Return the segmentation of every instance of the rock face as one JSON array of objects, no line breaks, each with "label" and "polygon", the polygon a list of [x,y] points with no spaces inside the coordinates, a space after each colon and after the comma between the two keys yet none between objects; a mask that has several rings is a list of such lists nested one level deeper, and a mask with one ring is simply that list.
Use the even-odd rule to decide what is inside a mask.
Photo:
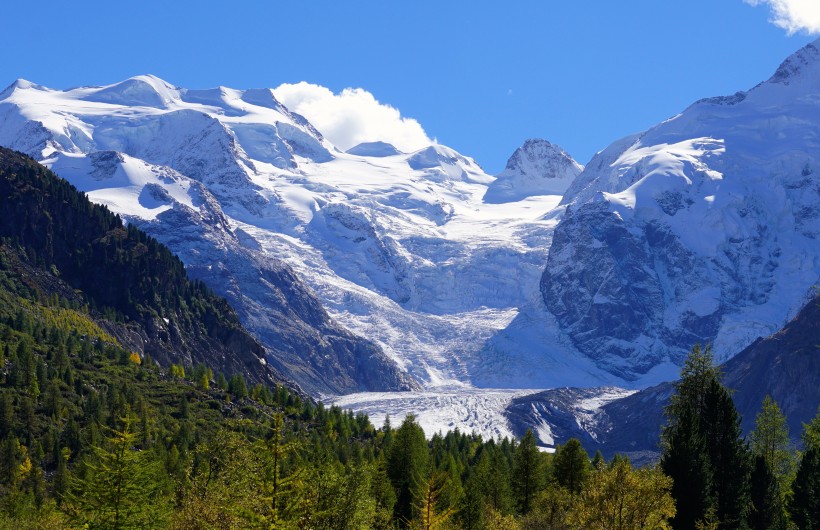
[{"label": "rock face", "polygon": [[[608,457],[616,453],[627,454],[634,461],[642,462],[657,458],[660,452],[659,443],[662,425],[665,421],[663,412],[674,390],[674,383],[666,382],[620,398],[610,389],[586,389],[568,388],[552,390],[515,399],[507,409],[507,415],[519,435],[532,426],[541,426],[541,442],[547,444],[562,443],[572,437],[578,437],[589,451],[601,450]],[[817,414],[820,399],[820,295],[815,295],[783,329],[765,339],[759,339],[721,366],[724,385],[733,391],[733,400],[742,420],[741,424],[744,434],[752,430],[765,396],[770,395],[785,414],[793,443],[799,447],[803,423],[807,423]],[[616,399],[606,399],[614,394]]]},{"label": "rock face", "polygon": [[722,360],[751,343],[755,338],[777,331],[797,310],[820,274],[820,87],[820,53],[815,42],[788,59],[772,78],[745,93],[699,101],[680,114],[641,134],[620,140],[595,156],[561,199],[566,214],[556,228],[541,286],[543,300],[576,347],[606,369],[629,380],[679,363],[694,343],[712,342]]},{"label": "rock face", "polygon": [[517,149],[509,159],[504,170],[488,188],[483,200],[489,203],[502,203],[518,201],[527,197],[538,195],[562,195],[584,168],[574,160],[560,147],[542,139],[530,139]]},{"label": "rock face", "polygon": [[118,341],[122,347],[143,357],[147,355],[164,366],[181,363],[187,366],[202,364],[226,375],[243,374],[250,383],[283,384],[302,392],[266,361],[264,348],[241,326],[233,309],[225,302],[189,280],[181,264],[165,247],[130,228],[126,230],[119,219],[99,206],[93,206],[77,190],[31,159],[16,152],[0,147],[0,207],[5,212],[0,221],[0,263],[4,275],[13,278],[43,299],[58,296],[77,307],[85,307],[89,317]]},{"label": "rock face", "polygon": [[180,89],[152,76],[139,76],[111,86],[56,91],[23,81],[16,82],[0,94],[0,142],[38,159],[102,204],[171,248],[183,260],[191,276],[202,280],[235,307],[242,322],[264,345],[268,363],[312,394],[373,390],[403,390],[416,386],[377,345],[344,329],[329,316],[315,295],[286,263],[265,251],[243,225],[243,220],[257,224],[283,218],[292,225],[291,213],[276,206],[281,200],[275,190],[260,185],[258,166],[286,170],[295,168],[298,162],[323,163],[334,159],[330,147],[318,132],[300,116],[291,113],[267,90],[239,91],[222,87],[211,90]]},{"label": "rock face", "polygon": [[[561,380],[577,366],[578,353],[556,346],[544,351],[545,343],[520,328],[506,329],[512,320],[524,323],[535,313],[542,315],[538,284],[556,217],[550,214],[560,199],[543,186],[527,191],[531,179],[560,180],[561,161],[574,165],[566,154],[545,142],[528,142],[510,164],[515,173],[499,179],[485,173],[475,161],[443,145],[431,143],[405,154],[386,142],[370,142],[341,153],[302,117],[287,110],[269,89],[238,90],[222,87],[205,90],[181,89],[153,76],[140,76],[109,86],[54,90],[23,81],[16,82],[0,95],[0,143],[29,153],[102,204],[168,245],[183,261],[190,273],[227,298],[237,309],[244,325],[269,349],[268,361],[313,395],[395,390],[478,381],[487,385],[502,383],[494,366],[500,361],[508,368],[502,380],[528,387]],[[506,178],[526,200],[496,204],[483,201],[489,187]],[[562,371],[533,371],[531,359],[558,358]],[[609,374],[598,371],[597,383],[610,383]],[[503,341],[487,340],[504,331]]]}]

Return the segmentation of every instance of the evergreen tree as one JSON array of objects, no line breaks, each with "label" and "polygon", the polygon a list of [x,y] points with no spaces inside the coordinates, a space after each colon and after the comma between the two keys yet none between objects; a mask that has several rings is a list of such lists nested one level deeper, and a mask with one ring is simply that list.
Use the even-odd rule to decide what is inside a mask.
[{"label": "evergreen tree", "polygon": [[395,430],[387,461],[387,467],[388,475],[396,492],[396,503],[394,507],[394,518],[405,527],[417,516],[417,508],[420,504],[423,490],[427,482],[429,467],[429,459],[427,442],[423,431],[412,414],[406,416],[400,427]]},{"label": "evergreen tree", "polygon": [[789,510],[792,520],[800,530],[820,530],[820,447],[814,445],[803,455],[792,488],[793,494],[789,504]]},{"label": "evergreen tree", "polygon": [[455,511],[454,506],[443,506],[443,501],[450,477],[447,473],[430,470],[427,479],[420,490],[420,497],[417,511],[418,519],[410,526],[415,530],[442,530],[446,528]]},{"label": "evergreen tree", "polygon": [[465,482],[464,489],[464,493],[458,514],[458,519],[461,525],[464,530],[478,530],[483,528],[485,523],[484,518],[484,513],[485,499],[482,490],[482,483],[477,474],[473,472]]},{"label": "evergreen tree", "polygon": [[765,395],[761,410],[757,415],[755,423],[755,429],[750,433],[751,445],[754,454],[763,458],[778,481],[782,494],[787,487],[794,470],[794,461],[790,447],[790,442],[788,428],[785,417],[777,404],[770,396]]},{"label": "evergreen tree", "polygon": [[820,405],[816,415],[808,424],[803,423],[803,428],[802,439],[804,447],[807,450],[814,447],[820,448]]},{"label": "evergreen tree", "polygon": [[488,505],[500,514],[505,515],[511,512],[513,504],[509,466],[501,448],[496,445],[494,441],[490,441],[484,448],[475,469],[476,479],[481,484],[481,491]]},{"label": "evergreen tree", "polygon": [[130,422],[126,421],[122,431],[112,430],[104,445],[92,447],[92,453],[84,462],[82,473],[73,476],[65,499],[69,512],[77,522],[92,527],[118,529],[156,527],[162,523],[168,508],[161,488],[163,484],[158,463],[152,460],[147,452],[134,450],[135,434],[130,431]]},{"label": "evergreen tree", "polygon": [[776,479],[762,456],[756,456],[754,469],[751,475],[751,484],[750,491],[751,503],[747,519],[750,530],[767,530],[775,528],[780,519],[781,507],[779,488]]},{"label": "evergreen tree", "polygon": [[519,513],[526,515],[531,509],[535,496],[543,487],[545,480],[545,474],[543,462],[531,429],[528,429],[515,451],[513,469],[513,491]]},{"label": "evergreen tree", "polygon": [[579,493],[590,472],[590,465],[589,458],[580,441],[575,438],[571,438],[566,444],[557,446],[553,460],[553,475],[556,482],[569,491],[571,496]]},{"label": "evergreen tree", "polygon": [[742,526],[749,501],[750,456],[747,444],[742,439],[741,421],[729,392],[718,381],[713,379],[707,389],[705,408],[700,418],[700,428],[704,432],[708,447],[708,452],[712,475],[712,492],[716,502],[714,515],[719,521],[719,529],[733,529]]},{"label": "evergreen tree", "polygon": [[780,496],[778,520],[773,528],[784,529],[788,526],[787,515],[785,509],[787,499],[791,493],[790,488],[795,469],[794,457],[790,449],[790,442],[786,419],[775,402],[767,395],[764,399],[761,410],[756,417],[755,428],[750,434],[752,451],[755,456],[762,458],[775,478]]},{"label": "evergreen tree", "polygon": [[14,411],[10,394],[4,392],[0,394],[0,440],[5,439],[14,429]]},{"label": "evergreen tree", "polygon": [[605,460],[600,450],[596,450],[596,452],[591,462],[591,466],[592,470],[598,469],[606,465]]},{"label": "evergreen tree", "polygon": [[749,502],[748,491],[749,461],[747,448],[741,439],[740,419],[728,392],[720,382],[720,372],[714,364],[711,349],[695,346],[687,358],[681,372],[681,378],[666,410],[667,422],[662,434],[663,450],[661,465],[662,471],[673,479],[672,494],[678,508],[672,523],[675,529],[692,529],[697,523],[706,524],[713,520],[720,528],[736,528],[743,523],[745,510]]},{"label": "evergreen tree", "polygon": [[676,513],[672,521],[672,527],[676,530],[692,530],[699,521],[705,519],[714,502],[711,492],[712,475],[709,463],[706,441],[699,431],[693,407],[687,407],[676,410],[675,426],[667,426],[664,431],[664,449],[661,459],[660,466],[664,473],[673,479],[672,494],[676,504]]}]

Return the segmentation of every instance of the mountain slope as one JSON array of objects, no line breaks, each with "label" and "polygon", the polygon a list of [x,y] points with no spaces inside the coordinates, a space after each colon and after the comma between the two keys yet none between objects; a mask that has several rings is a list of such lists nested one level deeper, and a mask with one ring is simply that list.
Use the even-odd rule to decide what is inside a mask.
[{"label": "mountain slope", "polygon": [[[437,143],[406,154],[383,142],[370,142],[341,153],[306,121],[277,102],[270,90],[193,90],[176,87],[152,76],[140,76],[114,85],[57,91],[19,80],[0,95],[0,143],[26,151],[99,201],[172,248],[193,276],[201,279],[235,306],[242,321],[270,350],[270,361],[313,394],[470,384],[489,386],[509,382],[528,387],[556,384],[582,366],[584,376],[603,384],[618,380],[597,369],[567,344],[548,339],[533,341],[528,331],[507,325],[544,314],[536,292],[556,217],[550,213],[560,198],[534,180],[556,176],[530,173],[553,165],[578,167],[565,153],[543,141],[530,142],[516,175],[497,178],[486,174],[473,160]],[[499,205],[484,200],[490,187],[500,180],[513,195]],[[537,358],[562,370],[531,371],[531,362]],[[502,378],[496,378],[498,361],[508,367]],[[503,330],[503,340],[490,340]]]},{"label": "mountain slope", "polygon": [[334,158],[321,135],[300,116],[291,113],[276,100],[270,90],[190,90],[176,88],[153,76],[141,76],[107,87],[89,87],[60,92],[18,80],[0,96],[0,143],[21,149],[69,179],[96,202],[103,204],[171,247],[183,260],[192,276],[201,279],[235,306],[243,323],[265,344],[270,362],[312,393],[412,388],[412,384],[375,344],[349,333],[331,319],[313,293],[275,253],[263,250],[251,235],[235,225],[245,220],[284,223],[288,232],[293,221],[292,210],[276,206],[283,201],[275,189],[266,189],[255,180],[261,170],[295,169],[298,160],[329,161]]},{"label": "mountain slope", "polygon": [[488,188],[484,196],[484,202],[496,203],[513,202],[535,195],[563,195],[584,168],[574,160],[561,148],[543,139],[530,139],[517,149],[509,159],[504,170]]},{"label": "mountain slope", "polygon": [[[601,449],[604,454],[627,453],[633,458],[646,459],[658,454],[658,439],[665,420],[663,412],[674,390],[674,383],[663,383],[623,397],[609,389],[557,389],[515,399],[508,409],[508,416],[515,427],[513,431],[520,435],[530,425],[549,425],[552,443],[561,443],[571,437],[579,437],[589,450]],[[803,425],[816,416],[820,402],[820,295],[815,295],[783,329],[768,337],[759,339],[721,366],[724,385],[733,391],[733,400],[741,417],[743,433],[751,432],[765,396],[770,395],[785,414],[793,443],[799,446]]]},{"label": "mountain slope", "polygon": [[608,370],[629,379],[640,379],[653,370],[670,373],[695,342],[714,342],[716,351],[728,356],[741,350],[757,337],[773,333],[795,314],[820,275],[820,87],[820,54],[817,41],[788,58],[772,77],[746,93],[703,100],[646,132],[618,141],[595,156],[561,199],[566,214],[556,228],[541,286],[544,302],[576,346]]},{"label": "mountain slope", "polygon": [[252,381],[270,384],[285,380],[265,363],[263,348],[240,326],[235,313],[225,301],[215,296],[200,282],[189,281],[181,262],[159,243],[133,227],[124,227],[120,219],[105,208],[93,204],[72,186],[29,158],[0,147],[0,206],[5,214],[0,217],[4,270],[42,298],[58,296],[77,305],[90,305],[98,316],[99,324],[124,346],[143,355],[147,354],[164,365],[179,363],[189,366],[202,363],[229,374],[238,373]]}]

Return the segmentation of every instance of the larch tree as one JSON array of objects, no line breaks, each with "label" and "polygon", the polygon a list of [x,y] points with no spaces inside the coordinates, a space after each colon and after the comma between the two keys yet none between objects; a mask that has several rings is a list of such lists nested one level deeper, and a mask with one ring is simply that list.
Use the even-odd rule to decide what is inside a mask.
[{"label": "larch tree", "polygon": [[536,444],[532,430],[528,429],[515,452],[513,466],[513,476],[512,480],[513,490],[519,513],[526,515],[531,509],[535,496],[543,487],[545,480],[543,460]]}]

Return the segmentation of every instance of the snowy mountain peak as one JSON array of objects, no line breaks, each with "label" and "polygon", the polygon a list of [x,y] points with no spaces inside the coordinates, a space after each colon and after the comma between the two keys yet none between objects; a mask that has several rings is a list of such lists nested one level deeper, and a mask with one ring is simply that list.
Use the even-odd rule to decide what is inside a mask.
[{"label": "snowy mountain peak", "polygon": [[138,106],[151,107],[163,109],[168,107],[171,102],[179,99],[179,91],[176,87],[153,75],[139,75],[126,80],[91,92],[81,99],[88,101],[107,103],[125,106]]},{"label": "snowy mountain peak", "polygon": [[820,273],[820,188],[816,169],[820,163],[820,50],[815,42],[793,54],[770,80],[735,96],[701,100],[674,117],[642,133],[619,140],[596,155],[563,197],[568,209],[556,229],[541,287],[545,302],[578,347],[626,377],[640,377],[667,361],[678,364],[693,343],[713,343],[719,356],[728,356],[779,328],[802,302]]},{"label": "snowy mountain peak", "polygon": [[363,142],[347,150],[347,153],[359,156],[374,157],[385,157],[403,154],[392,144],[380,141],[373,142]]},{"label": "snowy mountain peak", "polygon": [[1,92],[0,93],[0,99],[4,99],[12,94],[16,90],[39,89],[43,88],[38,85],[22,78],[18,78]]},{"label": "snowy mountain peak", "polygon": [[805,46],[790,56],[782,63],[768,82],[788,85],[792,83],[796,80],[801,80],[811,82],[816,89],[820,89],[820,48],[820,38]]},{"label": "snowy mountain peak", "polygon": [[543,139],[529,139],[509,157],[504,171],[498,175],[497,179],[488,189],[483,200],[488,203],[501,203],[517,201],[527,197],[541,195],[561,195],[566,191],[574,180],[584,168],[568,155],[562,148]]}]

